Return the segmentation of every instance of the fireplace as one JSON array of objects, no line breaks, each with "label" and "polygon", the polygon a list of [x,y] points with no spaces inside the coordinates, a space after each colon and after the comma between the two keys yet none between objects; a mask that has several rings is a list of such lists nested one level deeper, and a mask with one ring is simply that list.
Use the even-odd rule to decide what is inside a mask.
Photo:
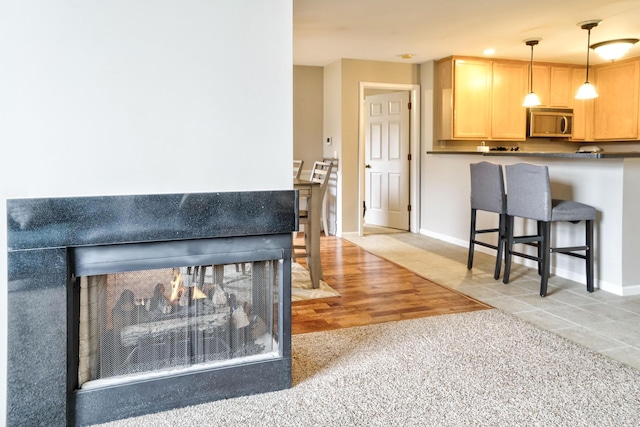
[{"label": "fireplace", "polygon": [[291,232],[297,228],[296,193],[292,191],[253,192],[8,200],[9,327],[7,421],[9,425],[88,425],[220,399],[288,388],[291,384],[290,312]]},{"label": "fireplace", "polygon": [[78,389],[85,390],[156,376],[172,375],[203,365],[211,366],[273,358],[278,356],[277,318],[273,315],[281,269],[279,259],[239,263],[163,268],[81,276],[78,285],[80,295],[78,333]]}]

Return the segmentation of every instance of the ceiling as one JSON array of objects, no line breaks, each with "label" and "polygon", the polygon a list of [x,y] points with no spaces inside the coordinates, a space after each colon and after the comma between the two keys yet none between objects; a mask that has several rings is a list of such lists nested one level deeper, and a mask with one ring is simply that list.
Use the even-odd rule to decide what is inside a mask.
[{"label": "ceiling", "polygon": [[[587,31],[576,24],[587,20],[602,19],[601,23],[591,31],[591,43],[620,38],[640,38],[640,0],[404,0],[293,0],[293,61],[295,65],[324,66],[343,58],[396,62],[419,63],[452,55],[483,56],[483,51],[488,48],[495,49],[494,57],[530,60],[531,49],[523,41],[532,38],[543,38],[534,49],[534,61],[543,61],[582,64],[586,61]],[[627,56],[640,56],[640,43],[636,43]],[[591,51],[590,61],[594,64],[605,62]],[[401,55],[408,53],[414,55],[409,59],[401,59]]]}]

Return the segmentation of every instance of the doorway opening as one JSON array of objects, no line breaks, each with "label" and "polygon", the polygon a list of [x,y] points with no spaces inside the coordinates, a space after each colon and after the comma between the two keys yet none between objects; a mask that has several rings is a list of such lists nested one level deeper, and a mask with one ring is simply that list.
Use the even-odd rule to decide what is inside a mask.
[{"label": "doorway opening", "polygon": [[[375,225],[389,227],[395,227],[413,232],[418,232],[419,205],[420,135],[420,112],[419,85],[361,82],[359,91],[360,103],[359,126],[359,179],[358,204],[363,208],[359,212],[358,232],[359,236],[363,236],[365,232],[365,225]],[[372,167],[368,145],[368,111],[369,107],[366,100],[368,96],[373,97],[390,93],[400,93],[406,95],[411,106],[407,115],[408,143],[407,152],[401,154],[399,149],[394,153],[407,169],[404,182],[399,177],[393,170],[394,175],[387,180],[382,173],[370,174]],[[382,202],[382,197],[374,197],[372,206],[370,183],[373,175],[373,182],[396,182],[392,189],[402,187],[409,193],[405,198],[397,197],[399,193],[392,193],[391,201],[403,209],[398,214],[407,216],[408,224],[399,226],[393,223],[374,221],[370,224],[366,223],[366,212],[376,205],[383,206],[387,201]],[[387,183],[383,189],[381,184],[377,189],[378,194],[389,195],[389,187]],[[382,149],[388,154],[390,146],[386,146]],[[400,147],[396,143],[390,147]],[[383,165],[387,165],[391,164],[383,161]],[[383,217],[388,214],[383,212]],[[395,122],[391,127],[396,126]]]}]

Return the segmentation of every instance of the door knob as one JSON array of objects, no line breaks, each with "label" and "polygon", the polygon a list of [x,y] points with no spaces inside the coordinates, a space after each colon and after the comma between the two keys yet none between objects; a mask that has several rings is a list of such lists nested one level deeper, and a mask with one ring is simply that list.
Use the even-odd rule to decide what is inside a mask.
[{"label": "door knob", "polygon": [[367,165],[366,163],[365,168],[371,168],[371,167],[368,163]]}]

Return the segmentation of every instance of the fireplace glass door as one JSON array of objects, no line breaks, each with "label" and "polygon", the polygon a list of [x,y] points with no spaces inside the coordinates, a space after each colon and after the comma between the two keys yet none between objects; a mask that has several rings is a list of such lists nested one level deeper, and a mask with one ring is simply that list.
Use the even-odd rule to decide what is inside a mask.
[{"label": "fireplace glass door", "polygon": [[82,276],[77,279],[80,285],[78,386],[82,388],[107,385],[133,377],[141,378],[171,374],[181,370],[197,369],[201,365],[227,364],[242,360],[260,359],[278,356],[277,294],[281,260],[264,260],[211,265],[185,266]]}]

